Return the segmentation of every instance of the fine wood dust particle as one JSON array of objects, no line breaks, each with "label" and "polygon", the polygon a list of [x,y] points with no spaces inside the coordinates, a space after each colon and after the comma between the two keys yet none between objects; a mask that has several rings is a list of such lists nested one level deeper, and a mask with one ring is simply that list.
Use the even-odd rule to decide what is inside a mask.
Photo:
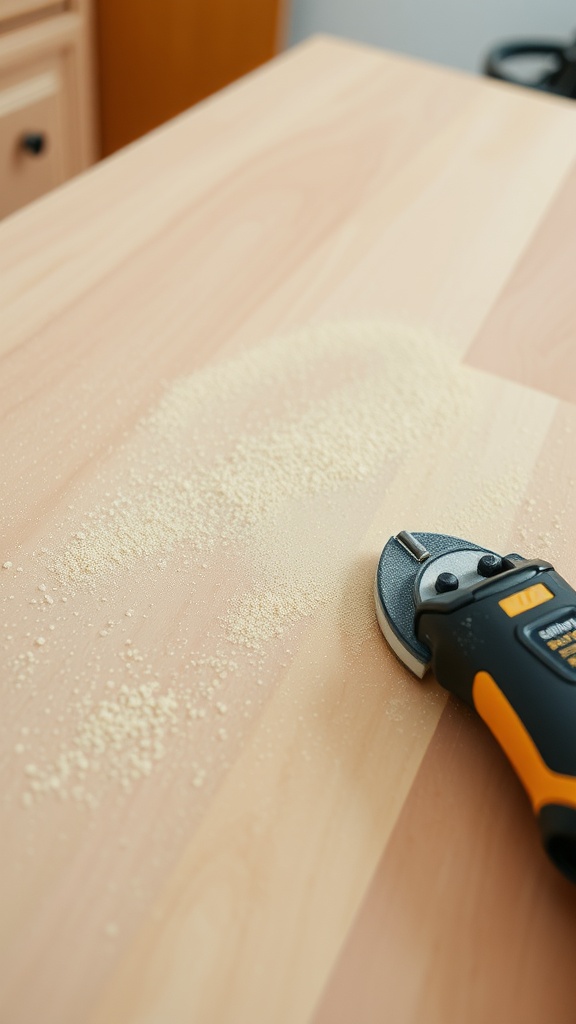
[{"label": "fine wood dust particle", "polygon": [[[106,590],[98,595],[113,601],[117,585],[143,560],[152,574],[170,574],[170,553],[178,552],[194,590],[194,576],[226,547],[246,572],[215,632],[214,649],[220,640],[262,660],[268,645],[327,601],[347,593],[350,630],[358,638],[370,636],[373,628],[372,579],[365,596],[366,567],[355,574],[347,510],[379,483],[385,470],[433,434],[437,445],[452,445],[471,401],[471,371],[463,370],[437,339],[400,327],[373,322],[314,326],[218,362],[169,385],[160,401],[140,423],[114,459],[99,471],[98,490],[106,499],[76,515],[67,544],[44,554],[42,596],[56,581],[70,603],[79,589]],[[221,693],[225,679],[238,665],[217,654],[189,659],[186,686],[158,679],[150,660],[129,644],[119,653],[125,677],[121,680],[102,679],[99,691],[82,696],[68,711],[66,740],[49,763],[30,755],[24,804],[48,794],[95,805],[104,784],[116,783],[124,793],[148,777],[169,752],[173,728],[212,728],[212,734],[225,741],[230,731],[214,724],[231,720],[229,693]],[[22,680],[31,677],[45,637],[39,636],[15,660]],[[93,646],[108,644],[114,620],[90,629]],[[205,767],[195,765],[193,786],[204,785]],[[122,606],[122,623],[135,611]],[[40,596],[38,606],[52,611]]]},{"label": "fine wood dust particle", "polygon": [[438,343],[411,331],[375,323],[315,328],[272,342],[175,382],[122,450],[117,481],[111,468],[106,490],[113,496],[111,504],[90,510],[63,550],[54,552],[47,562],[62,584],[93,587],[100,580],[120,575],[139,559],[163,555],[184,544],[203,552],[225,543],[241,544],[265,519],[275,515],[286,502],[349,489],[377,475],[387,460],[400,457],[404,448],[434,426],[446,427],[447,411],[465,401],[461,379],[455,388],[457,367]]},{"label": "fine wood dust particle", "polygon": [[450,509],[450,530],[459,532],[464,538],[470,534],[470,523],[490,522],[500,515],[505,515],[512,505],[521,504],[526,484],[526,477],[520,472],[508,468],[501,476],[496,473],[492,479],[482,481],[482,489],[467,503],[466,507],[459,510]]},{"label": "fine wood dust particle", "polygon": [[32,798],[53,791],[63,799],[71,798],[89,803],[94,802],[90,789],[90,776],[94,773],[116,780],[127,793],[136,781],[151,774],[154,764],[165,756],[167,735],[171,725],[176,722],[179,703],[173,691],[161,693],[157,681],[135,685],[121,684],[116,695],[95,701],[88,697],[84,699],[72,742],[62,748],[53,763],[42,767],[32,763],[26,766],[25,772],[29,780],[29,788]]},{"label": "fine wood dust particle", "polygon": [[281,636],[289,624],[312,613],[326,600],[330,593],[326,586],[323,576],[312,576],[299,584],[289,577],[284,580],[284,586],[273,589],[249,592],[234,603],[233,610],[228,616],[225,623],[225,633],[227,640],[233,643],[261,651],[268,640]]},{"label": "fine wood dust particle", "polygon": [[346,649],[350,658],[356,658],[371,644],[381,644],[381,634],[376,617],[373,592],[374,582],[374,562],[365,561],[361,563],[349,565],[343,573],[338,595],[338,618],[339,630],[345,642]]},{"label": "fine wood dust particle", "polygon": [[[35,759],[25,765],[26,788],[21,802],[27,808],[48,795],[66,801],[71,800],[92,810],[98,806],[106,786],[115,785],[125,794],[132,792],[134,785],[149,777],[170,752],[172,741],[180,736],[187,723],[206,720],[211,709],[213,721],[228,712],[228,704],[213,699],[239,668],[235,660],[223,654],[196,657],[187,662],[184,677],[176,685],[163,688],[158,679],[150,679],[153,667],[145,655],[128,640],[129,647],[119,652],[124,682],[106,678],[102,686],[105,696],[86,694],[74,705],[67,707],[70,725],[55,757],[47,760]],[[205,768],[188,758],[192,786],[197,789],[203,786],[207,776]],[[192,750],[193,734],[185,737],[188,749]],[[31,749],[19,744],[22,753]]]}]

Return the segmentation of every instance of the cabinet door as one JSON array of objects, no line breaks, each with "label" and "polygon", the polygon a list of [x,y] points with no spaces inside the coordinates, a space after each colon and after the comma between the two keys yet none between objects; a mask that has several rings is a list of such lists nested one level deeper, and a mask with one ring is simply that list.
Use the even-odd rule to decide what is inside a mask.
[{"label": "cabinet door", "polygon": [[0,217],[4,216],[64,181],[66,177],[65,157],[63,143],[62,80],[58,57],[29,65],[15,72],[0,74]]},{"label": "cabinet door", "polygon": [[96,9],[99,34],[99,83],[103,156],[113,152],[273,57],[278,49],[280,28],[285,0],[164,0],[154,3],[134,0],[97,0]]}]

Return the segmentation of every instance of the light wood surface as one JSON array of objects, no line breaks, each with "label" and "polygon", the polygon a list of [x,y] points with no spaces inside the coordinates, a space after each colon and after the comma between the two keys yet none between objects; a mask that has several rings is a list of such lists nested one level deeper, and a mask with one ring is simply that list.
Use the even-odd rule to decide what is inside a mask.
[{"label": "light wood surface", "polygon": [[[470,715],[428,683],[418,685],[388,652],[373,621],[370,601],[375,560],[390,534],[403,527],[457,532],[481,543],[549,557],[570,580],[576,577],[571,531],[576,497],[565,450],[576,425],[576,409],[558,396],[527,388],[522,326],[490,335],[524,258],[531,261],[530,288],[523,293],[521,325],[550,300],[535,251],[576,157],[576,110],[571,105],[344,43],[318,39],[288,54],[0,226],[0,382],[2,505],[3,618],[2,836],[6,837],[1,888],[2,1022],[287,1022],[483,1023],[487,1020],[573,1022],[572,950],[576,933],[575,892],[550,868],[539,848],[529,806],[499,751]],[[248,660],[230,683],[225,753],[212,730],[202,742],[211,767],[203,786],[193,786],[197,748],[177,738],[176,751],[121,799],[111,783],[94,809],[48,796],[24,808],[21,728],[42,728],[40,746],[72,739],[66,705],[95,658],[112,659],[127,639],[146,651],[162,685],[179,677],[182,638],[206,654],[232,578],[238,586],[249,572],[216,550],[201,588],[190,597],[190,582],[174,562],[151,576],[138,566],[103,591],[78,591],[62,613],[59,637],[27,686],[14,671],[14,657],[37,622],[38,551],[63,545],[77,517],[105,498],[107,482],[138,443],[138,422],[170,383],[220,359],[237,357],[288,331],[366,319],[405,325],[458,362],[472,357],[476,369],[453,369],[459,433],[452,440],[437,419],[425,443],[409,439],[377,490],[351,501],[341,518],[320,502],[320,526],[348,568],[329,600],[268,651],[259,688]],[[551,241],[564,274],[569,276],[569,234],[559,222]],[[95,626],[109,617],[120,625],[104,637]],[[35,755],[25,732],[25,764]],[[563,323],[572,316],[566,289]]]},{"label": "light wood surface", "polygon": [[[570,268],[576,258],[576,240],[573,229],[576,222],[576,171],[572,167],[552,200],[548,214],[542,221],[506,284],[502,295],[485,322],[469,352],[469,361],[473,364],[514,379],[519,378],[534,387],[538,387],[571,402],[576,401],[576,388],[571,374],[574,332],[573,313],[574,301]],[[534,305],[529,298],[537,286],[541,301]]]}]

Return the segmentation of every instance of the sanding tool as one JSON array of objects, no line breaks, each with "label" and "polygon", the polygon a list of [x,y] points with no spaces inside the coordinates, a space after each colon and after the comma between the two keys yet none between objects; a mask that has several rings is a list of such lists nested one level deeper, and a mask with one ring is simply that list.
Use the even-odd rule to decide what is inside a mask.
[{"label": "sanding tool", "polygon": [[394,653],[421,679],[430,666],[441,685],[476,709],[506,754],[528,794],[537,819],[546,852],[558,869],[576,883],[576,593],[547,560],[527,559],[516,553],[503,555],[450,535],[401,532],[389,540],[380,556],[375,583],[376,612],[382,631]]}]

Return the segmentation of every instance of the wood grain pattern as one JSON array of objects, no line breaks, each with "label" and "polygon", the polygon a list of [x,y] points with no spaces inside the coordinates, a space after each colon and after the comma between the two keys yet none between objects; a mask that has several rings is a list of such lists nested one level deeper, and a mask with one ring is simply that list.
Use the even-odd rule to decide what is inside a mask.
[{"label": "wood grain pattern", "polygon": [[[576,928],[572,892],[551,874],[538,849],[522,793],[488,738],[431,684],[420,687],[398,666],[373,627],[356,642],[349,612],[370,591],[376,556],[391,532],[404,526],[454,531],[495,547],[535,548],[576,578],[568,525],[573,519],[574,486],[565,471],[565,441],[576,427],[576,411],[555,397],[482,373],[460,370],[465,404],[456,444],[407,445],[374,496],[353,510],[343,546],[351,572],[333,598],[270,655],[260,698],[249,662],[234,680],[231,741],[222,755],[212,732],[201,741],[213,764],[206,786],[194,789],[190,748],[177,737],[175,754],[125,801],[109,796],[90,814],[69,802],[47,799],[27,811],[21,806],[22,764],[15,750],[21,726],[36,723],[47,749],[57,742],[45,725],[64,713],[75,679],[93,660],[96,643],[106,666],[127,637],[148,653],[161,679],[178,677],[181,637],[200,649],[223,605],[233,566],[219,554],[195,599],[177,565],[151,575],[137,566],[105,594],[79,593],[61,628],[65,649],[48,643],[39,677],[46,689],[46,704],[13,685],[9,644],[32,628],[31,595],[40,579],[36,550],[64,542],[71,519],[102,499],[112,467],[128,470],[123,445],[168,382],[300,325],[367,317],[410,324],[463,360],[549,210],[576,155],[575,110],[558,102],[342,43],[317,40],[286,56],[1,225],[0,389],[3,532],[0,559],[14,562],[3,576],[3,639],[7,659],[0,834],[9,838],[0,893],[3,985],[0,1020],[8,1022],[152,1022],[335,1021],[392,1018],[400,1024],[482,1021],[519,1006],[531,1024],[546,1004],[567,1024],[572,990],[566,955]],[[119,624],[112,636],[96,639],[108,615]],[[544,962],[547,981],[532,966]]]},{"label": "wood grain pattern", "polygon": [[468,711],[453,703],[442,718],[392,836],[315,1015],[314,1024],[342,1024],[351,1020],[364,1024],[380,1019],[441,1021],[450,1024],[461,1021],[520,1020],[535,1024],[548,1020],[570,1024],[574,1012],[571,951],[576,931],[576,893],[543,859],[526,796],[488,733]]},{"label": "wood grain pattern", "polygon": [[[520,260],[497,303],[491,311],[468,354],[469,363],[543,389],[568,401],[576,400],[576,389],[571,375],[575,306],[571,269],[576,258],[576,173],[572,167],[551,205],[549,211]],[[506,344],[500,342],[504,336]]]}]

